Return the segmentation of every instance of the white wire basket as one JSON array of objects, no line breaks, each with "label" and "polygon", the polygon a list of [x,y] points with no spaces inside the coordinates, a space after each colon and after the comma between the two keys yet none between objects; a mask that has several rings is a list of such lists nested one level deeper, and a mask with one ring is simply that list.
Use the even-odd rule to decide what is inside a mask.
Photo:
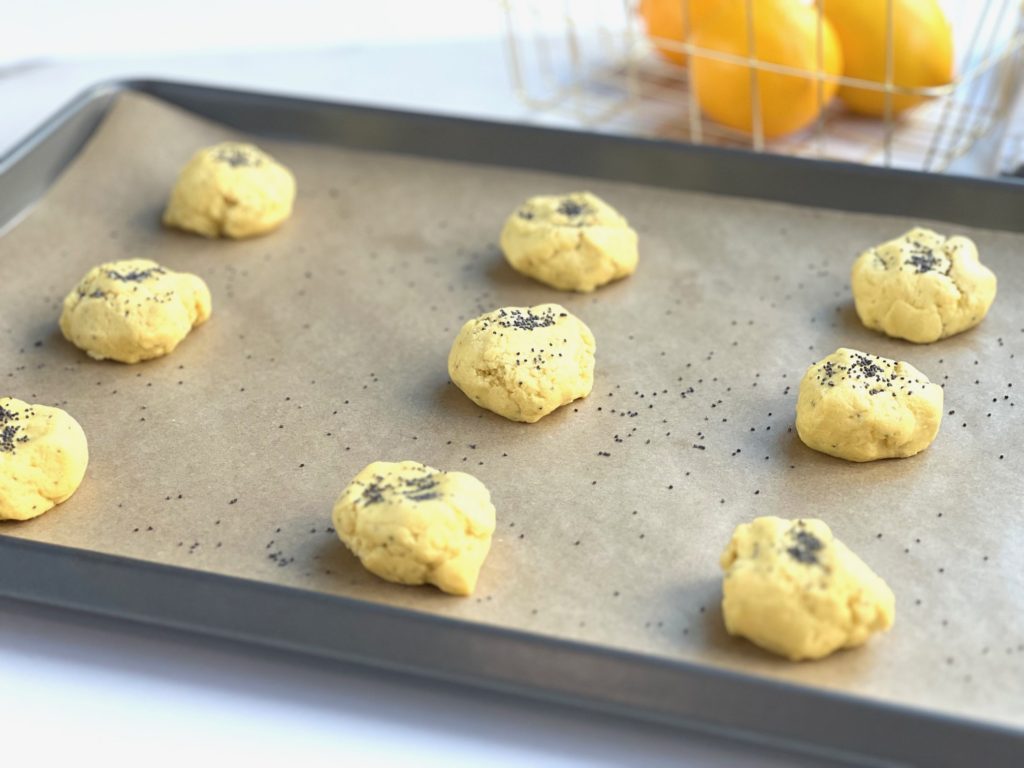
[{"label": "white wire basket", "polygon": [[[641,20],[637,0],[500,0],[505,12],[510,73],[517,94],[533,111],[557,113],[589,128],[704,144],[937,172],[951,171],[992,175],[1021,163],[1024,140],[1010,129],[1024,75],[1024,8],[1019,0],[946,0],[941,5],[954,30],[955,75],[949,84],[925,88],[905,88],[893,82],[893,0],[887,0],[886,80],[877,82],[826,73],[821,65],[822,22],[818,21],[818,65],[813,69],[799,69],[761,60],[750,49],[745,57],[696,46],[688,33],[683,39],[649,38]],[[816,81],[819,101],[825,81],[882,93],[886,107],[882,117],[870,118],[846,112],[838,99],[820,108],[813,123],[799,132],[767,140],[761,123],[757,72],[777,73]],[[682,62],[711,59],[750,68],[751,132],[733,131],[707,118],[700,110],[691,66],[670,63],[655,47],[675,53]],[[895,96],[920,95],[924,103],[898,113],[890,106]],[[690,19],[690,0],[677,0],[684,18]],[[821,19],[820,0],[807,0]],[[753,0],[746,0],[748,19],[753,17]]]}]

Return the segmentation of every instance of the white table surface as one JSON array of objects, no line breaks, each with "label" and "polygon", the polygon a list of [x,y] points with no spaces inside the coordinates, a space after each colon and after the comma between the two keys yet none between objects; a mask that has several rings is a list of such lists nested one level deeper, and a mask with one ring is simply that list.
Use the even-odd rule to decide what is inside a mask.
[{"label": "white table surface", "polygon": [[[821,760],[796,759],[770,750],[519,699],[434,683],[64,611],[0,600],[0,766],[72,764],[102,756],[106,765],[215,764],[281,765],[558,766],[603,765],[744,766],[823,765]],[[0,28],[0,156],[82,88],[109,78],[149,76],[457,114],[524,120],[530,114],[513,98],[495,28],[482,41],[465,34],[445,42],[383,45],[368,36],[345,46],[273,53],[194,53],[187,55],[165,53],[156,35],[148,48],[160,56],[103,58],[3,68],[3,53],[33,51],[23,38],[39,33],[31,18],[17,35]],[[81,55],[106,48],[68,33]],[[61,3],[35,2],[35,22]]]},{"label": "white table surface", "polygon": [[280,766],[396,765],[439,766],[685,766],[742,768],[823,765],[820,761],[787,757],[777,752],[532,701],[431,682],[69,612],[0,600],[0,762],[9,766],[89,765],[99,756],[110,766],[146,764]]}]

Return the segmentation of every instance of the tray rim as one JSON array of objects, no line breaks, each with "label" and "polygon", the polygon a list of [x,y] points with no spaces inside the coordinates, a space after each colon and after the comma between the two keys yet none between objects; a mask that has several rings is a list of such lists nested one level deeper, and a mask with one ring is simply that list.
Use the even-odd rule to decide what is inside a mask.
[{"label": "tray rim", "polygon": [[[587,166],[590,156],[552,168],[546,157],[536,160],[520,156],[517,163],[497,162],[461,146],[457,157],[443,155],[441,159],[537,170],[763,200],[852,212],[887,213],[936,219],[983,228],[1024,233],[1024,218],[1004,215],[1019,212],[994,203],[1007,203],[1003,198],[1024,193],[1024,178],[1005,176],[991,178],[869,166],[852,162],[796,157],[729,148],[504,121],[398,109],[386,107],[143,77],[105,79],[79,92],[0,157],[0,182],[84,110],[125,92],[141,93],[179,107],[178,99],[203,99],[209,107],[212,101],[232,100],[234,106],[255,100],[277,109],[343,111],[364,119],[399,119],[420,123],[420,129],[462,128],[501,131],[522,138],[554,140],[563,144],[581,139],[595,141],[617,149],[642,149],[669,154],[702,165],[694,175],[699,176],[715,163],[724,167],[720,179],[701,178],[684,186],[667,182],[665,175],[678,168],[663,168],[660,179],[636,181],[627,168],[611,162],[597,171]],[[849,204],[872,183],[888,180],[912,189],[939,187],[955,199],[946,201],[943,215],[923,211],[910,200],[900,201],[887,186],[871,189],[873,195],[854,207],[787,184],[767,191],[748,180],[737,181],[732,172],[753,169],[773,174],[801,173],[818,183],[824,178],[853,188],[838,195]],[[376,149],[425,157],[439,157],[427,152],[408,152],[388,146]],[[237,129],[280,139],[278,132],[246,127]],[[55,172],[54,177],[76,156],[87,135]],[[0,208],[0,233],[13,219]],[[749,186],[742,192],[734,187],[744,182]],[[646,174],[655,169],[641,168]]]},{"label": "tray rim", "polygon": [[[960,758],[1007,766],[1024,750],[1024,729],[738,672],[723,668],[440,616],[320,592],[6,536],[0,526],[0,596],[248,642],[569,704],[845,760],[896,761],[953,766]],[[1021,195],[1024,187],[1020,181],[936,176],[919,172],[876,168],[561,129],[428,114],[160,80],[114,80],[96,84],[75,97],[0,158],[0,199],[41,150],[90,110],[101,113],[74,143],[44,159],[43,193],[81,149],[119,93],[138,92],[181,107],[174,98],[243,102],[287,112],[328,111],[354,119],[410,121],[433,127],[510,132],[535,143],[585,140],[601,151],[628,147],[694,161],[816,175],[839,174],[843,180],[940,184],[986,198]],[[282,606],[296,621],[286,629],[271,626],[255,607],[267,603]],[[365,619],[401,629],[384,642],[361,623]],[[592,668],[620,675],[615,682],[595,683],[582,675]],[[0,209],[0,232],[31,210],[33,198],[5,221]],[[187,585],[204,598],[201,605],[194,605],[176,588]],[[992,228],[1024,231],[1024,221],[1010,220]],[[587,173],[541,166],[541,170],[582,175]],[[253,615],[238,615],[240,605],[253,609]],[[721,191],[699,185],[675,188]],[[332,635],[324,626],[347,629]]]}]

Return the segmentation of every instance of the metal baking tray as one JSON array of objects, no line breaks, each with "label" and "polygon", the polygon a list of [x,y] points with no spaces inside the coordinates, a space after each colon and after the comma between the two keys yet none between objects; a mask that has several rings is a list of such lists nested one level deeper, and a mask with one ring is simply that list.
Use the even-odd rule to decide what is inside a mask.
[{"label": "metal baking tray", "polygon": [[[994,448],[960,430],[959,419],[984,422],[986,405],[957,395],[980,371],[1006,382],[1020,369],[1012,350],[1024,217],[1020,184],[891,171],[560,130],[424,115],[147,80],[101,85],[77,98],[0,162],[0,263],[12,255],[5,247],[44,213],[87,255],[63,253],[39,275],[49,313],[70,283],[53,265],[94,261],[114,247],[176,248],[188,266],[214,273],[215,317],[173,356],[143,368],[110,367],[76,358],[39,313],[28,332],[0,303],[0,333],[17,359],[0,360],[0,373],[45,401],[71,400],[76,417],[119,414],[99,398],[110,387],[158,423],[161,409],[131,386],[137,375],[174,403],[175,386],[213,385],[202,369],[202,349],[219,345],[216,324],[266,335],[265,318],[231,316],[234,308],[263,306],[241,278],[284,255],[303,266],[349,228],[360,247],[336,270],[345,280],[418,271],[421,255],[443,292],[421,300],[445,328],[408,330],[441,350],[464,318],[502,302],[563,300],[598,332],[598,383],[592,396],[528,431],[478,412],[435,376],[430,396],[402,390],[433,422],[397,425],[382,440],[393,458],[418,458],[442,467],[474,469],[496,492],[501,529],[476,598],[464,601],[381,583],[361,572],[326,528],[330,502],[354,471],[372,459],[373,437],[330,442],[310,455],[333,454],[330,468],[302,465],[320,488],[290,478],[246,513],[252,527],[290,520],[251,567],[208,554],[213,538],[133,538],[148,500],[99,498],[96,486],[166,490],[180,519],[230,527],[236,491],[190,498],[188,461],[172,462],[159,479],[118,476],[94,456],[95,473],[75,498],[38,522],[0,526],[0,594],[538,697],[855,761],[924,765],[1018,765],[1024,752],[1024,701],[1012,702],[1019,683],[1020,603],[1001,595],[1005,636],[991,638],[992,655],[1004,655],[983,680],[1001,680],[999,717],[950,700],[929,707],[927,677],[947,675],[941,646],[898,658],[914,675],[892,669],[893,636],[819,664],[790,665],[724,636],[716,610],[718,552],[736,521],[806,502],[820,477],[832,498],[860,482],[877,484],[879,499],[908,498],[892,510],[907,521],[881,532],[871,511],[825,519],[894,584],[904,636],[929,637],[914,622],[939,622],[927,598],[945,596],[971,621],[971,604],[993,605],[987,587],[1003,568],[1010,593],[1019,581],[1019,529],[974,530],[1011,520],[1021,491],[1012,446],[1011,394],[998,394],[1004,427],[987,429],[1008,460],[989,471]],[[802,367],[847,339],[916,361],[948,386],[953,409],[937,444],[921,459],[856,468],[805,451],[790,434],[792,400]],[[868,334],[851,319],[844,273],[856,252],[918,220],[969,229],[995,257],[1005,313],[945,347],[912,348]],[[302,171],[296,220],[270,238],[242,244],[213,243],[159,230],[156,210],[175,151],[216,126],[254,136]],[[637,277],[589,296],[555,294],[509,273],[493,246],[503,216],[523,195],[590,186],[625,211],[641,232],[643,263]],[[144,137],[158,172],[98,164],[111,177],[96,186],[99,207],[112,178],[139,184],[143,209],[131,222],[96,221],[60,202],[91,139],[124,96],[185,116],[181,135]],[[615,430],[614,446],[628,445],[633,424],[679,478],[662,489],[657,468],[625,476],[587,441]],[[340,373],[319,359],[317,377],[337,375],[336,390],[295,397],[312,410],[373,386],[395,370],[385,355]],[[993,546],[992,566],[962,565],[964,589],[949,590],[933,571],[950,547]],[[683,509],[688,542],[708,555],[660,581],[673,553],[659,548]],[[266,309],[276,323],[298,322],[316,294],[297,269],[274,276],[281,291],[297,288],[293,310]],[[768,332],[802,345],[765,374],[742,365],[767,362],[743,340]],[[644,416],[660,394],[736,417],[744,426],[690,428],[711,420],[659,408]],[[917,555],[919,528],[932,510],[914,512],[915,499],[925,499],[950,521],[931,554]],[[545,479],[522,479],[535,449],[534,475],[565,477],[554,512],[541,516],[533,506]],[[638,296],[678,325],[625,328]],[[569,557],[581,539],[564,513],[593,516],[598,549]],[[744,313],[729,332],[697,311],[710,300]],[[603,507],[634,493],[648,529]],[[626,578],[648,557],[658,568],[621,594],[606,574]],[[398,404],[393,411],[362,410],[352,419],[366,426],[404,417]],[[379,222],[344,216],[360,209],[363,191],[382,203]],[[957,518],[967,481],[994,493]],[[247,438],[245,418],[227,407],[219,425]],[[731,375],[748,393],[725,401],[708,392],[734,392],[712,372]],[[885,686],[887,668],[901,685],[921,679],[912,700]],[[181,412],[168,405],[163,428],[181,440]],[[3,268],[18,280],[34,269],[27,258]],[[672,390],[645,386],[672,367]],[[594,474],[571,488],[571,463]],[[311,522],[316,543],[300,543],[296,529]],[[801,290],[819,303],[807,313],[796,307]],[[966,455],[962,469],[946,472],[939,461]],[[194,449],[198,455],[231,447],[230,439]],[[643,364],[632,370],[625,351],[642,348]],[[476,429],[494,438],[486,445],[467,444]],[[235,535],[248,546],[260,535],[239,527]],[[442,205],[447,198],[464,207],[464,220]],[[289,494],[303,495],[302,509],[288,512]],[[263,391],[279,396],[272,368]],[[729,242],[742,252],[717,253],[714,244]],[[347,328],[382,339],[380,327]],[[323,223],[327,210],[339,214],[338,225]],[[506,449],[518,469],[501,468]],[[430,232],[413,238],[409,222]],[[291,566],[308,555],[309,571]]]}]

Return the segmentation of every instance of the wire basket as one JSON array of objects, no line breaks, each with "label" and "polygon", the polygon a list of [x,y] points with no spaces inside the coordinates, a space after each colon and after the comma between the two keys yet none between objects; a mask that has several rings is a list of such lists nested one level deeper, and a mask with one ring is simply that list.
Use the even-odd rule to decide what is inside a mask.
[{"label": "wire basket", "polygon": [[[705,144],[937,172],[951,171],[990,175],[1020,163],[1024,142],[1008,131],[1024,75],[1024,12],[1020,0],[949,0],[941,4],[954,29],[955,76],[950,84],[926,88],[904,88],[893,81],[893,1],[886,0],[886,76],[883,83],[826,73],[821,65],[822,11],[816,0],[818,61],[815,69],[800,69],[761,60],[748,49],[746,57],[696,46],[688,33],[682,40],[649,38],[641,21],[636,0],[500,0],[505,10],[509,63],[513,84],[521,99],[534,111],[558,114],[590,128]],[[675,64],[656,52],[654,45],[686,62],[708,59],[749,67],[752,126],[749,133],[729,129],[701,115],[691,66]],[[766,139],[761,116],[758,72],[782,74],[817,81],[818,116],[808,128],[780,138]],[[846,112],[837,100],[824,107],[821,86],[827,81],[883,94],[885,114],[876,120]],[[904,94],[925,97],[923,104],[896,114],[891,100]],[[679,0],[684,19],[690,19],[690,0]],[[747,19],[753,19],[753,0],[747,0]],[[746,40],[754,40],[751,27]]]}]

